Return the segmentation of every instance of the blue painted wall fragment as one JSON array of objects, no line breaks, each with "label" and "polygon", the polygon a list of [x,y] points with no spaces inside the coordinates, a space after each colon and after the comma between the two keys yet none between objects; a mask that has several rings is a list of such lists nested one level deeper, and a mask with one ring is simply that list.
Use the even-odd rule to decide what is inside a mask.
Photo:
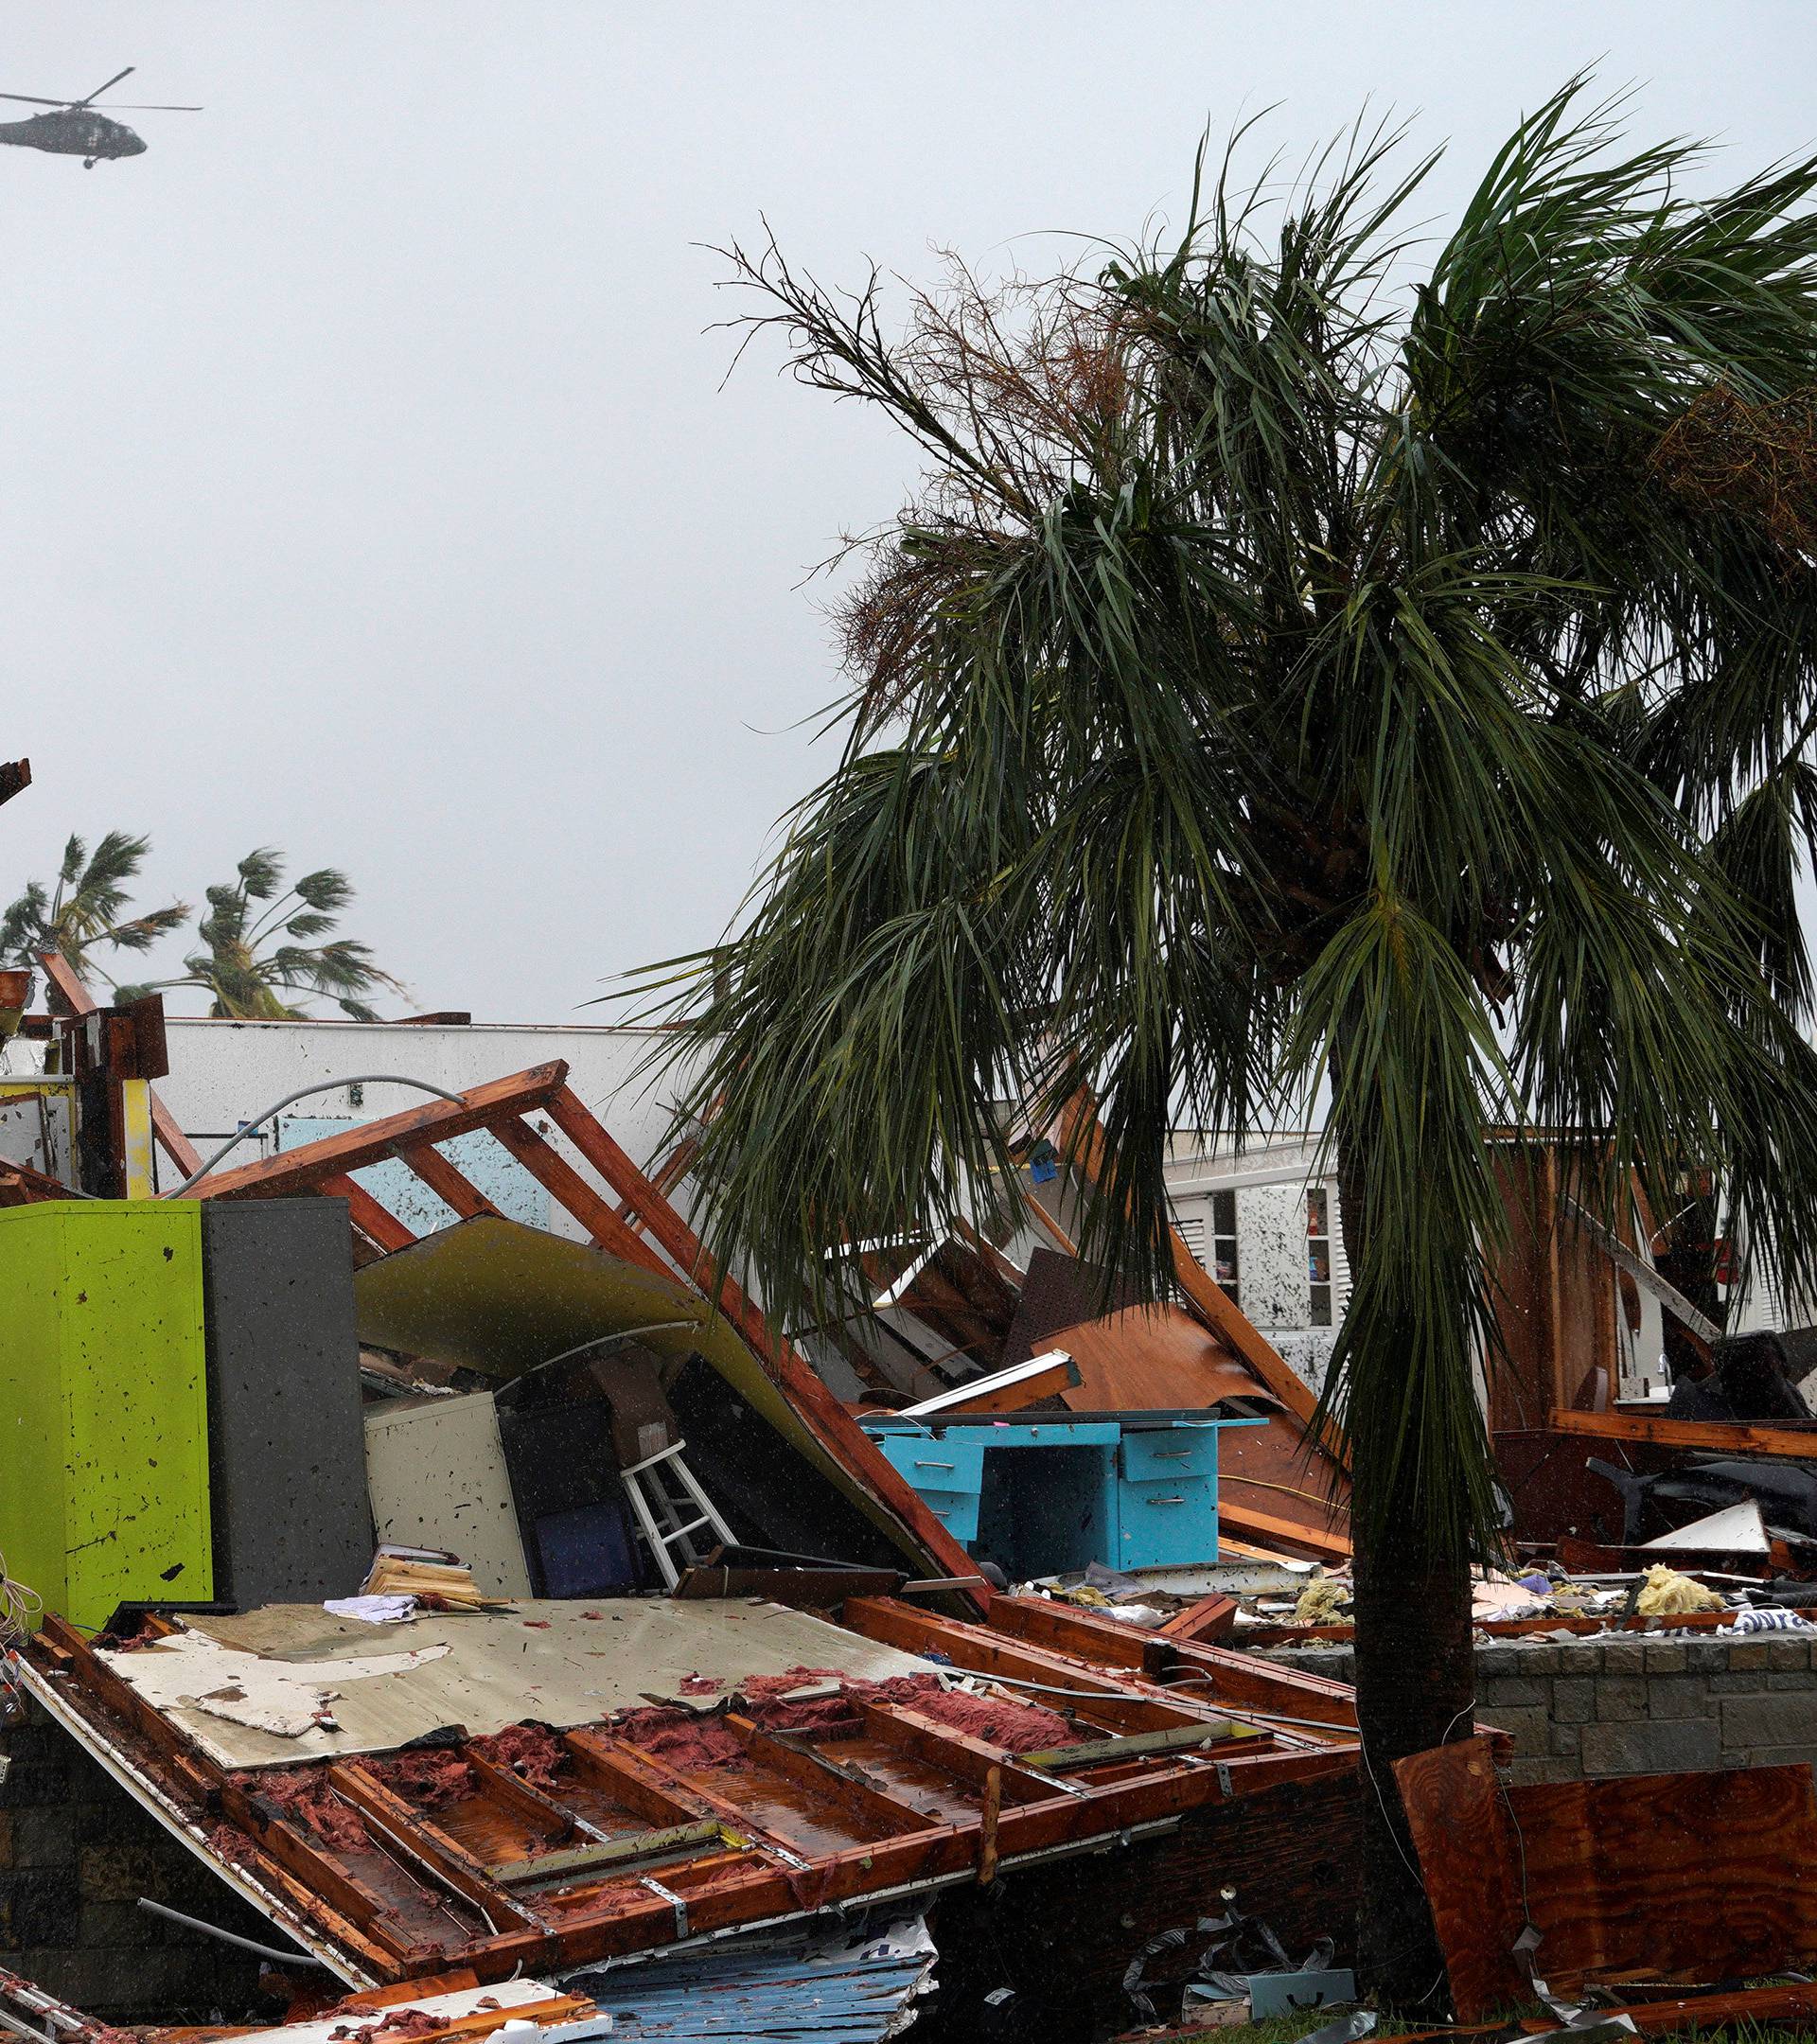
[{"label": "blue painted wall fragment", "polygon": [[[507,1218],[544,1230],[550,1226],[550,1195],[488,1133],[477,1130],[435,1146]],[[416,1235],[426,1235],[453,1225],[459,1217],[399,1160],[390,1159],[356,1172],[351,1175]],[[282,1153],[328,1137],[342,1135],[357,1124],[353,1118],[282,1117],[277,1123],[275,1148]]]}]

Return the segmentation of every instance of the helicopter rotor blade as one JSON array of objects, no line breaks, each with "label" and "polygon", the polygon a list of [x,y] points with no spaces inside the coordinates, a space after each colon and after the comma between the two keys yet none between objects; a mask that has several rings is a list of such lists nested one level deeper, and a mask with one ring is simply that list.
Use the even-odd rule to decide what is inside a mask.
[{"label": "helicopter rotor blade", "polygon": [[28,96],[8,93],[0,93],[0,98],[33,104],[56,107],[66,107],[68,102],[47,98],[37,96]]},{"label": "helicopter rotor blade", "polygon": [[129,65],[89,95],[84,98],[72,103],[73,108],[77,110],[86,108],[103,93],[133,72],[136,67]]},{"label": "helicopter rotor blade", "polygon": [[201,106],[116,103],[111,112],[130,111],[205,111]]}]

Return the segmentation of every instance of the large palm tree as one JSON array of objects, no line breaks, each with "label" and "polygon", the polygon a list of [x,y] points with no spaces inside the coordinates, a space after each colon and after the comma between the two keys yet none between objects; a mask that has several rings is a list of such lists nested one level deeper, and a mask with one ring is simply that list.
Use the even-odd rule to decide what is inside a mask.
[{"label": "large palm tree", "polygon": [[110,830],[90,850],[83,837],[70,836],[56,878],[50,886],[32,880],[0,915],[0,964],[35,966],[40,951],[58,950],[80,977],[113,981],[95,954],[106,947],[141,955],[187,920],[189,905],[178,902],[142,914],[131,914],[131,888],[150,847],[148,837]]},{"label": "large palm tree", "polygon": [[1509,1131],[1561,1145],[1579,1199],[1613,1218],[1637,1174],[1658,1209],[1676,1172],[1719,1171],[1742,1234],[1787,1285],[1809,1280],[1817,1234],[1817,1061],[1798,1032],[1812,991],[1792,890],[1817,803],[1808,749],[1817,712],[1817,158],[1694,201],[1699,149],[1630,146],[1579,82],[1521,125],[1429,260],[1401,226],[1432,159],[1395,172],[1392,134],[1354,134],[1273,211],[1218,183],[1176,241],[1105,248],[1059,274],[991,291],[961,270],[885,333],[876,277],[849,297],[820,290],[775,249],[729,254],[803,382],[880,408],[926,457],[926,486],[878,538],[842,617],[853,679],[839,766],[801,806],[733,935],[671,973],[689,1079],[681,1113],[706,1122],[693,1166],[719,1253],[746,1261],[781,1313],[816,1313],[827,1239],[940,1224],[1014,1174],[1003,1101],[1096,1098],[1104,1141],[1096,1182],[1082,1184],[1087,1248],[1120,1282],[1166,1288],[1167,1129],[1266,1124],[1323,1091],[1354,1288],[1328,1396],[1352,1451],[1367,1960],[1389,1994],[1430,1992],[1437,1962],[1400,1827],[1390,1763],[1470,1729],[1469,1563],[1496,1542],[1495,1496],[1476,1373],[1496,1344],[1488,1268],[1505,1237]]},{"label": "large palm tree", "polygon": [[211,1015],[245,1019],[297,1019],[309,1012],[296,1004],[298,997],[327,996],[354,1020],[374,1021],[379,1017],[362,996],[379,989],[402,992],[398,982],[379,967],[368,945],[344,937],[322,942],[356,891],[345,873],[329,868],[306,873],[286,889],[283,857],[272,848],[259,848],[238,862],[235,881],[207,888],[208,911],[196,926],[202,948],[184,960],[184,977],[120,990],[124,997],[169,988],[199,987],[211,995]]}]

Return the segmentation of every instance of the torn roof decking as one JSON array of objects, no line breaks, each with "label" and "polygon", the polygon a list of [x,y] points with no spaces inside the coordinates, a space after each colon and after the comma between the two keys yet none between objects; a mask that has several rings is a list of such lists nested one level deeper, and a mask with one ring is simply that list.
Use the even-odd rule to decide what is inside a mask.
[{"label": "torn roof decking", "polygon": [[[859,1692],[840,1722],[814,1731],[769,1731],[735,1708],[710,1720],[736,1747],[729,1765],[704,1766],[649,1750],[606,1721],[560,1728],[534,1785],[457,1727],[432,1765],[455,1770],[462,1790],[430,1809],[397,1786],[397,1758],[344,1753],[287,1770],[227,1768],[147,1694],[159,1648],[105,1656],[54,1619],[22,1654],[20,1671],[45,1707],[197,1854],[349,1982],[362,1985],[470,1966],[485,1981],[665,1947],[698,1933],[784,1919],[850,1900],[926,1892],[993,1869],[1173,1825],[1184,1816],[1289,1780],[1346,1771],[1355,1763],[1354,1714],[1347,1689],[1209,1648],[1163,1642],[1036,1600],[996,1599],[997,1624],[954,1622],[901,1601],[848,1599],[841,1627],[812,1620],[820,1667],[898,1667],[928,1654],[1003,1683],[1002,1696],[1068,1711],[1071,1753],[1020,1758],[938,1718],[930,1662],[926,1711]],[[515,1612],[461,1617],[509,1664],[534,1632]],[[737,1657],[712,1621],[702,1626],[701,1659]],[[613,1694],[643,1671],[630,1648],[610,1678]],[[685,1654],[669,1643],[647,1670],[653,1682]],[[380,1674],[374,1683],[448,1682],[427,1663],[422,1676]],[[403,1628],[378,1635],[373,1657],[401,1648]],[[333,1844],[307,1812],[327,1806]],[[316,1804],[297,1803],[295,1784],[307,1776]]]}]

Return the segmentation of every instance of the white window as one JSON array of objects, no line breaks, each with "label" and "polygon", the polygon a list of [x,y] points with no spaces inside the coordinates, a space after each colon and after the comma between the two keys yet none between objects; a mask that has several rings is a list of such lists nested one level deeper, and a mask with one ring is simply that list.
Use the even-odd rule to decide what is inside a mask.
[{"label": "white window", "polygon": [[1332,1326],[1332,1248],[1328,1193],[1324,1187],[1310,1188],[1307,1199],[1307,1264],[1310,1304],[1310,1324],[1314,1327]]},{"label": "white window", "polygon": [[1204,1259],[1208,1269],[1234,1304],[1239,1304],[1240,1267],[1237,1230],[1237,1196],[1234,1189],[1213,1191],[1208,1202],[1211,1228],[1210,1256]]}]

